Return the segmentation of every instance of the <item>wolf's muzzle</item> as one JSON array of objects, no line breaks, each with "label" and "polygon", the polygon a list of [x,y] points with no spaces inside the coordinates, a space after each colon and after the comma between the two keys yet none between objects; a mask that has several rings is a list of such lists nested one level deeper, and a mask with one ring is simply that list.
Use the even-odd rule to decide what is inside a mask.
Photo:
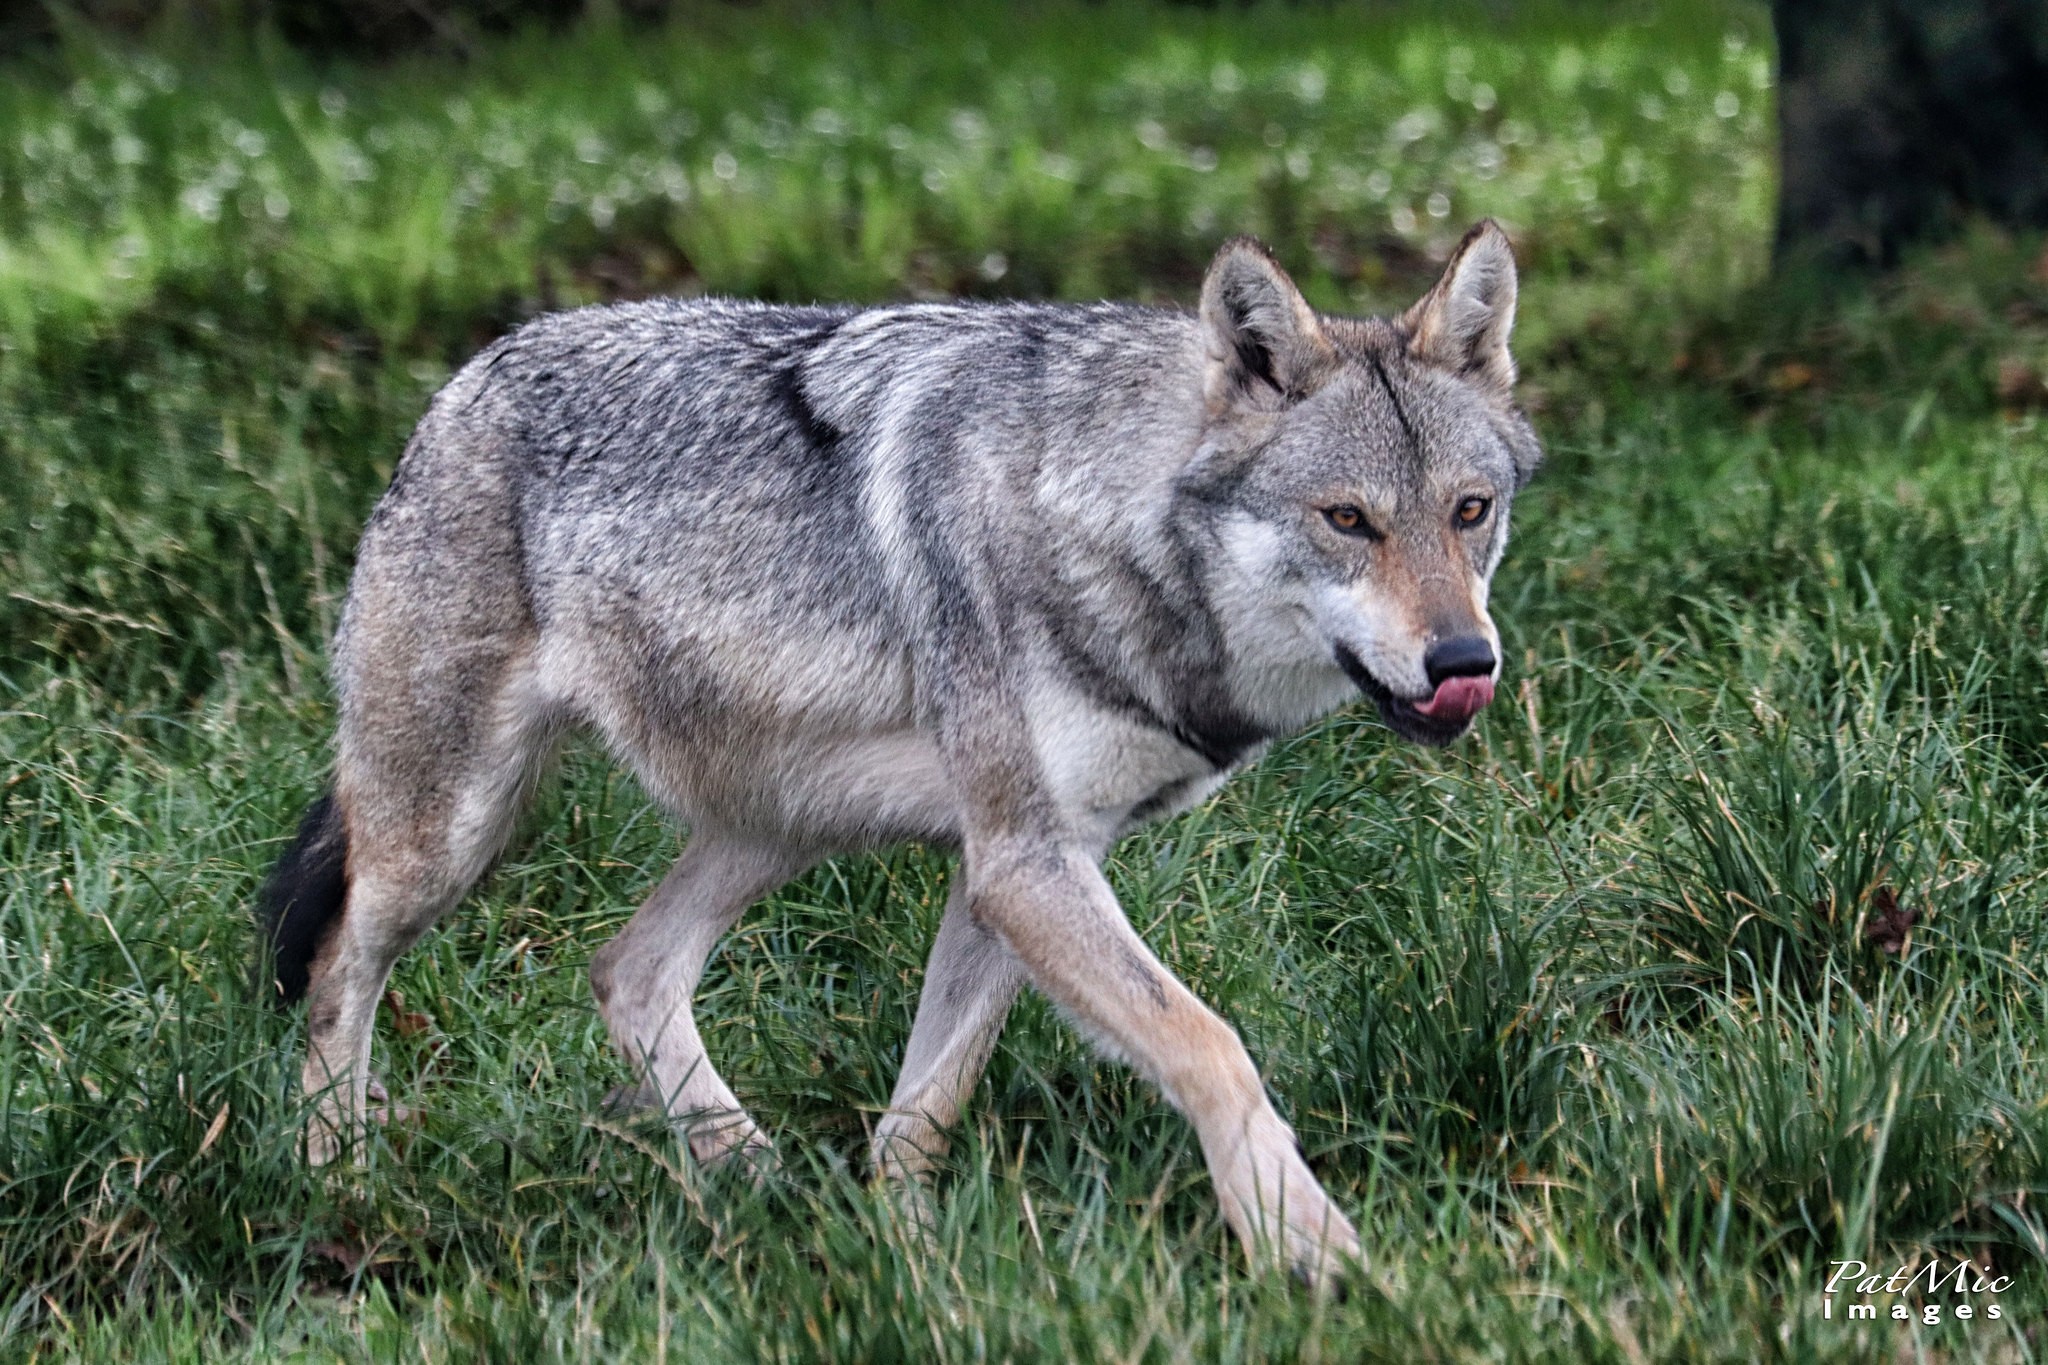
[{"label": "wolf's muzzle", "polygon": [[1431,697],[1411,701],[1399,697],[1368,670],[1361,659],[1348,646],[1336,646],[1335,660],[1350,679],[1374,703],[1384,723],[1405,739],[1435,747],[1447,745],[1466,733],[1473,716],[1491,700],[1494,689],[1489,667],[1488,676],[1450,675],[1437,682]]},{"label": "wolf's muzzle", "polygon": [[1480,636],[1458,636],[1432,644],[1424,656],[1424,670],[1435,691],[1428,700],[1413,704],[1420,715],[1448,723],[1466,722],[1492,700],[1497,662],[1491,643]]},{"label": "wolf's muzzle", "polygon": [[1456,636],[1431,644],[1423,659],[1425,673],[1432,686],[1440,686],[1446,679],[1484,676],[1490,679],[1498,665],[1490,641],[1478,636]]}]

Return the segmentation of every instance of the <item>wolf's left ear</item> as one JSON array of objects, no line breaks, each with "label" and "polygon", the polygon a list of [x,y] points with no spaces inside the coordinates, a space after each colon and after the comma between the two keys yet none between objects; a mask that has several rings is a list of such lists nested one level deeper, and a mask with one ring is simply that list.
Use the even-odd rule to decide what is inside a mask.
[{"label": "wolf's left ear", "polygon": [[1246,236],[1225,243],[1205,275],[1200,304],[1200,323],[1207,360],[1204,392],[1212,404],[1273,410],[1313,393],[1336,369],[1336,355],[1316,315],[1289,276],[1262,244]]},{"label": "wolf's left ear", "polygon": [[1508,346],[1517,300],[1517,275],[1512,249],[1506,235],[1494,221],[1486,218],[1473,227],[1458,245],[1438,283],[1400,318],[1411,353],[1505,395],[1515,383],[1516,369]]}]

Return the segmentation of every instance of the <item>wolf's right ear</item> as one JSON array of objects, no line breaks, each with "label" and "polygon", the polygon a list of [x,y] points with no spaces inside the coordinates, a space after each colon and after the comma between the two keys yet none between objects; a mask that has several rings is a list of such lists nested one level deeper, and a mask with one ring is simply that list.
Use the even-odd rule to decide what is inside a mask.
[{"label": "wolf's right ear", "polygon": [[1224,244],[1210,266],[1203,284],[1199,317],[1206,357],[1205,394],[1212,405],[1273,410],[1313,393],[1336,368],[1336,356],[1313,309],[1268,250],[1253,238],[1239,237]]}]

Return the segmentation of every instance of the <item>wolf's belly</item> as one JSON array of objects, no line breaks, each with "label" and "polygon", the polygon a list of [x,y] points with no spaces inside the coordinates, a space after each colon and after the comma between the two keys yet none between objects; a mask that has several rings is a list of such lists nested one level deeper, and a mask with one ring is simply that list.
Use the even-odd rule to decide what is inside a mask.
[{"label": "wolf's belly", "polygon": [[798,838],[833,848],[860,848],[915,839],[952,844],[960,838],[961,814],[958,793],[931,738],[911,728],[898,731],[854,736],[794,737],[759,756],[763,767],[744,792],[728,793]]},{"label": "wolf's belly", "polygon": [[[865,848],[911,840],[958,844],[964,818],[960,793],[931,736],[907,725],[899,729],[856,734],[786,731],[772,736],[747,728],[682,736],[627,756],[650,791],[688,822],[748,831],[824,851]],[[1113,725],[1086,738],[1068,731],[1068,743],[1041,755],[1071,834],[1098,852],[1137,826],[1176,813],[1204,798],[1228,777],[1184,751]]]},{"label": "wolf's belly", "polygon": [[[875,632],[823,629],[744,632],[706,610],[679,614],[682,625],[642,616],[628,625],[590,613],[558,621],[541,643],[543,685],[571,713],[596,726],[655,798],[685,821],[831,852],[916,839],[955,844],[962,835],[961,796],[931,734],[917,726],[910,664],[902,645]],[[1024,686],[1020,720],[1038,754],[1040,773],[1073,837],[1101,852],[1123,831],[1198,801],[1224,779],[1211,763],[1157,727],[1105,708],[1055,676],[1042,673]]]},{"label": "wolf's belly", "polygon": [[[822,850],[856,849],[914,840],[952,845],[962,839],[964,816],[959,790],[930,735],[908,728],[861,735],[784,735],[765,745],[730,736],[736,750],[719,745],[675,755],[658,776],[658,788],[685,818],[747,828]],[[1041,753],[1071,834],[1100,854],[1123,833],[1186,809],[1211,794],[1229,775],[1174,747],[1154,745],[1128,733],[1098,734],[1088,752]]]}]

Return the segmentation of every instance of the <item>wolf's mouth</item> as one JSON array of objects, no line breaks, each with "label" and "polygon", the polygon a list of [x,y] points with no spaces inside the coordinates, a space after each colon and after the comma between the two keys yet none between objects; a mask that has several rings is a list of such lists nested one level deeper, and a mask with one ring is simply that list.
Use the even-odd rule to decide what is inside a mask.
[{"label": "wolf's mouth", "polygon": [[1405,739],[1434,747],[1446,746],[1463,735],[1470,727],[1473,717],[1492,699],[1493,687],[1491,678],[1448,678],[1433,696],[1412,701],[1400,697],[1373,675],[1349,646],[1338,645],[1334,653],[1341,668],[1365,696],[1373,701],[1384,723]]}]

